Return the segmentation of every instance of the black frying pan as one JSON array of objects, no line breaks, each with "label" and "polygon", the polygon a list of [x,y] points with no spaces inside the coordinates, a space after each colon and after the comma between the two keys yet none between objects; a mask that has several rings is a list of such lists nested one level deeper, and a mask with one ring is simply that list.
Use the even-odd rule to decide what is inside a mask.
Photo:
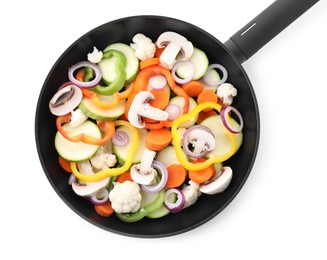
[{"label": "black frying pan", "polygon": [[[61,56],[54,65],[47,77],[40,93],[36,111],[35,125],[36,143],[39,157],[47,178],[57,193],[71,209],[88,221],[101,228],[119,234],[138,237],[161,237],[173,235],[188,231],[201,225],[210,220],[225,208],[238,193],[244,184],[252,168],[258,148],[260,127],[258,106],[253,88],[241,64],[250,57],[286,27],[317,2],[319,0],[277,0],[223,44],[210,34],[191,24],[171,18],[156,16],[141,16],[129,17],[110,22],[98,27],[87,33],[71,45]],[[120,42],[129,43],[135,34],[140,32],[155,40],[161,33],[166,31],[174,31],[184,36],[193,43],[193,45],[205,51],[211,63],[221,63],[227,68],[229,75],[228,81],[238,88],[238,96],[233,104],[241,111],[245,124],[243,131],[244,135],[243,143],[239,151],[226,164],[233,168],[234,176],[230,185],[223,193],[212,196],[202,195],[196,204],[176,214],[171,214],[163,218],[154,220],[145,218],[135,223],[125,223],[115,217],[105,218],[98,216],[91,204],[75,194],[68,184],[68,175],[63,172],[57,162],[58,156],[54,146],[54,136],[56,131],[55,118],[50,112],[48,106],[49,101],[62,83],[67,81],[67,71],[70,66],[84,59],[94,46],[101,50],[111,43]]]}]

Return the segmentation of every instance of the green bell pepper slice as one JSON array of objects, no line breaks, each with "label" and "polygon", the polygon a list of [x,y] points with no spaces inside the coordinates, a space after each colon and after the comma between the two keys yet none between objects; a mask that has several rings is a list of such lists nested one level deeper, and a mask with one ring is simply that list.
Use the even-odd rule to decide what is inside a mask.
[{"label": "green bell pepper slice", "polygon": [[103,53],[103,59],[105,59],[115,57],[117,58],[115,65],[116,78],[109,85],[105,86],[98,85],[93,88],[94,91],[99,94],[108,96],[120,91],[124,86],[125,85],[126,77],[126,71],[125,71],[127,63],[127,59],[125,55],[120,51],[111,49]]}]

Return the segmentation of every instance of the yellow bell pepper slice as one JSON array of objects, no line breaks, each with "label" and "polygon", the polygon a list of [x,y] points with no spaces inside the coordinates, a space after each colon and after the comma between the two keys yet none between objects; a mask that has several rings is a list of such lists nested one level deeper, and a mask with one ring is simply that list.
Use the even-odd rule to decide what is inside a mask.
[{"label": "yellow bell pepper slice", "polygon": [[[172,134],[173,138],[175,152],[180,163],[188,170],[198,171],[207,168],[211,165],[215,163],[220,163],[230,158],[237,150],[236,135],[232,133],[226,129],[226,136],[230,141],[232,145],[229,151],[219,157],[209,153],[207,156],[207,160],[203,162],[199,163],[192,163],[188,160],[183,151],[181,141],[182,143],[182,136],[178,132],[178,126],[184,123],[195,119],[198,114],[205,109],[209,108],[214,109],[220,112],[221,107],[222,106],[214,102],[205,102],[200,104],[189,113],[181,116],[174,120],[171,129]],[[227,119],[229,121],[229,115]]]},{"label": "yellow bell pepper slice", "polygon": [[131,131],[132,135],[132,143],[124,165],[118,168],[109,168],[98,172],[92,175],[86,175],[81,173],[77,168],[77,167],[76,163],[72,162],[70,163],[72,171],[73,174],[80,180],[88,182],[95,182],[110,176],[117,176],[127,171],[128,171],[132,164],[133,157],[135,153],[138,146],[138,142],[139,138],[138,133],[135,127],[132,126],[129,122],[122,120],[118,120],[114,122],[116,127],[117,126],[124,126],[128,127]]}]

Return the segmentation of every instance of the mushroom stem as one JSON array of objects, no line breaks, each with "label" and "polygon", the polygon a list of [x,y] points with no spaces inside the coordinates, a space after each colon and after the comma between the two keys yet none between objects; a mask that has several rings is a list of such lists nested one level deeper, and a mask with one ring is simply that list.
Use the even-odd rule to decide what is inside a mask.
[{"label": "mushroom stem", "polygon": [[175,61],[178,54],[181,50],[181,45],[174,42],[170,42],[166,47],[163,53],[161,54],[164,56],[160,57],[160,61],[163,66],[169,69],[171,69]]},{"label": "mushroom stem", "polygon": [[153,107],[149,104],[145,104],[139,112],[139,115],[145,117],[150,118],[154,120],[162,121],[167,120],[169,115],[167,112],[157,108]]},{"label": "mushroom stem", "polygon": [[208,150],[208,146],[206,145],[206,141],[205,141],[202,139],[197,139],[197,140],[192,142],[192,146],[194,147],[193,153],[197,154],[201,154],[203,151]]},{"label": "mushroom stem", "polygon": [[148,174],[150,169],[152,168],[151,166],[153,161],[156,154],[156,153],[157,152],[146,149],[145,150],[142,156],[140,165],[139,167],[141,174]]},{"label": "mushroom stem", "polygon": [[212,133],[207,132],[206,130],[200,129],[195,129],[189,134],[188,139],[189,143],[191,143],[194,148],[193,153],[196,154],[200,154],[204,152],[205,151],[212,151],[215,147],[215,139]]}]

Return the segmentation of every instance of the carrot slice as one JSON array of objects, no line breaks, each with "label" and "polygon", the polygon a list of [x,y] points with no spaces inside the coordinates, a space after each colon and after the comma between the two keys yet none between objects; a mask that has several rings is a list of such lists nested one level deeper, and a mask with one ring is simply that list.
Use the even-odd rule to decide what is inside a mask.
[{"label": "carrot slice", "polygon": [[[197,103],[200,104],[206,102],[213,102],[217,103],[218,99],[218,97],[215,92],[211,89],[204,89],[199,95],[197,99]],[[208,109],[204,109],[203,111],[208,111],[213,110],[210,108],[206,108]]]},{"label": "carrot slice", "polygon": [[140,61],[139,65],[141,70],[145,68],[146,67],[154,65],[158,65],[159,63],[160,62],[158,57],[154,57],[156,58],[145,59],[147,60]]},{"label": "carrot slice", "polygon": [[202,84],[198,81],[192,80],[182,85],[182,87],[188,95],[188,96],[193,97],[197,97],[202,92],[204,88]]},{"label": "carrot slice", "polygon": [[131,177],[130,172],[128,171],[118,176],[116,180],[117,182],[122,183],[126,181],[134,181]]},{"label": "carrot slice", "polygon": [[[216,171],[213,165],[210,165],[209,167],[202,170],[196,171],[192,171],[191,169],[188,173],[189,178],[193,181],[199,184],[209,180],[215,175]],[[202,162],[206,160],[205,158],[200,158],[196,161],[192,161],[192,163],[197,163]]]},{"label": "carrot slice", "polygon": [[107,217],[111,216],[114,212],[114,209],[113,209],[110,201],[108,201],[102,204],[98,204],[94,206],[95,210],[99,215],[103,217]]},{"label": "carrot slice", "polygon": [[187,174],[187,170],[181,165],[177,164],[173,164],[167,167],[168,175],[168,179],[165,188],[173,188],[178,187],[183,184],[183,183],[186,179]]},{"label": "carrot slice", "polygon": [[71,173],[72,173],[72,168],[71,170],[70,162],[60,156],[59,156],[58,160],[59,164],[63,170],[64,169],[66,172]]},{"label": "carrot slice", "polygon": [[146,146],[149,150],[158,151],[159,151],[163,149],[169,145],[172,139],[172,136],[171,131],[165,128],[161,128],[159,129],[151,129],[147,134],[145,144],[146,142]]}]

